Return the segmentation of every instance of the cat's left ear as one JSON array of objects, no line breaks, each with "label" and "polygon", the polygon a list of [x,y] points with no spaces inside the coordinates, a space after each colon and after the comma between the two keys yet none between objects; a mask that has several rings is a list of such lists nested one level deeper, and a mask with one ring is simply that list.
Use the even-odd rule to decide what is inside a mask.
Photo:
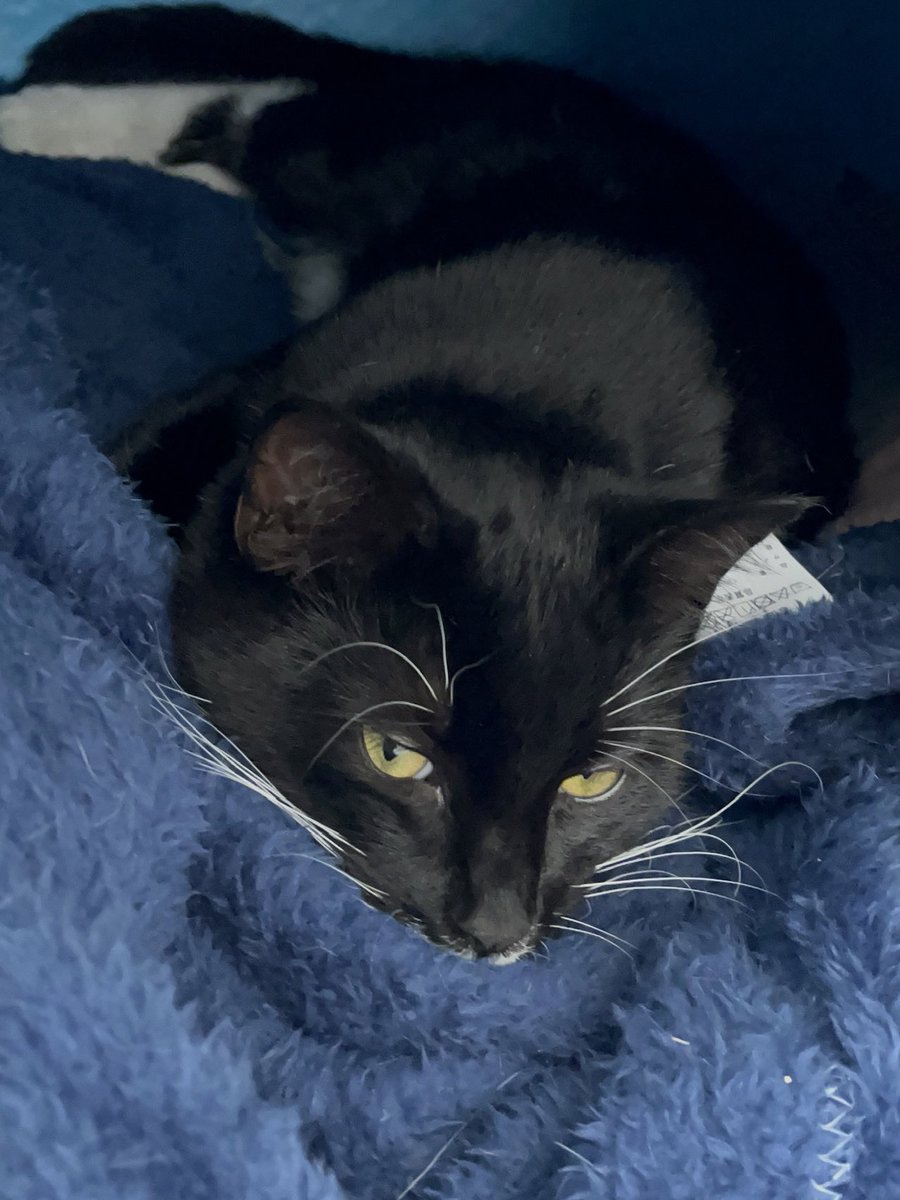
[{"label": "cat's left ear", "polygon": [[779,533],[793,525],[814,503],[807,497],[783,496],[754,499],[676,500],[653,506],[656,529],[632,555],[632,568],[639,572],[647,596],[661,607],[704,608],[709,601],[720,579],[748,551],[771,533]]},{"label": "cat's left ear", "polygon": [[326,564],[351,575],[366,576],[396,561],[411,545],[432,546],[437,536],[438,508],[424,481],[408,466],[396,460],[363,428],[322,405],[309,404],[278,417],[257,440],[250,453],[234,518],[234,535],[241,554],[259,570],[299,578]]}]

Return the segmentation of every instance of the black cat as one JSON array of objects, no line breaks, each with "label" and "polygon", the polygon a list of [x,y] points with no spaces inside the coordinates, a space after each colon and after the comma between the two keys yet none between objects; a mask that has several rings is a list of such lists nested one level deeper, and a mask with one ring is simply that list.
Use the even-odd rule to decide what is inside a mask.
[{"label": "black cat", "polygon": [[592,83],[528,64],[407,58],[305,37],[274,22],[209,7],[99,13],[72,23],[35,52],[26,82],[302,78],[315,89],[247,117],[236,90],[195,111],[164,153],[165,162],[211,161],[249,192],[294,281],[300,314],[321,318],[291,343],[156,414],[121,447],[117,459],[152,505],[180,527],[183,550],[171,605],[178,674],[186,689],[209,699],[211,719],[247,752],[283,796],[307,817],[374,903],[456,952],[509,962],[539,944],[601,864],[633,858],[665,816],[685,751],[677,727],[692,638],[717,579],[749,546],[774,529],[812,530],[821,513],[806,497],[840,508],[853,466],[844,416],[848,375],[841,333],[820,282],[788,239],[740,196],[703,149]]}]

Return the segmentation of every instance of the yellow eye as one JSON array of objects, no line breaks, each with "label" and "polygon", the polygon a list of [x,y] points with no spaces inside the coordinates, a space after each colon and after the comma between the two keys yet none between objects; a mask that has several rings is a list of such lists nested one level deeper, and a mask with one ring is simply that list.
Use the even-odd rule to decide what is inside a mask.
[{"label": "yellow eye", "polygon": [[368,727],[364,727],[362,733],[364,747],[369,758],[378,771],[392,778],[422,780],[432,773],[433,765],[424,755],[385,736]]},{"label": "yellow eye", "polygon": [[559,790],[569,796],[579,800],[593,800],[608,796],[617,789],[624,777],[624,771],[616,769],[603,767],[566,778],[561,782]]}]

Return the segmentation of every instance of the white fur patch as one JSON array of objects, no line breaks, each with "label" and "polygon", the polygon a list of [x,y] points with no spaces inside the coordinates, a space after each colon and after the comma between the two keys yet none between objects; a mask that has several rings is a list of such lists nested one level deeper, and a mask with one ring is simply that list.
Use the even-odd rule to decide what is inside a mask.
[{"label": "white fur patch", "polygon": [[334,252],[318,247],[310,240],[298,238],[292,251],[280,247],[264,234],[260,232],[259,239],[269,265],[286,276],[292,296],[292,310],[300,324],[315,320],[334,308],[342,297],[346,287],[346,271],[343,258]]},{"label": "white fur patch", "polygon": [[514,964],[534,951],[535,945],[533,934],[511,946],[506,951],[490,955],[487,960],[492,966],[505,966]]},{"label": "white fur patch", "polygon": [[259,83],[228,83],[104,85],[36,85],[0,98],[0,144],[9,151],[53,158],[120,159],[156,167],[173,175],[194,179],[214,189],[240,195],[240,185],[213,165],[200,163],[161,169],[157,160],[196,109],[226,97],[234,97],[241,115],[250,119],[266,105],[314,90],[314,85],[300,80],[281,79]]}]

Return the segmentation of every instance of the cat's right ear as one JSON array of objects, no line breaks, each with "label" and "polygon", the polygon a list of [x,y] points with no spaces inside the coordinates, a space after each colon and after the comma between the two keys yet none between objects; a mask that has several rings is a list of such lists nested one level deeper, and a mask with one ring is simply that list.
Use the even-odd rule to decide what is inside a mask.
[{"label": "cat's right ear", "polygon": [[361,427],[323,406],[311,404],[278,417],[259,437],[250,452],[234,517],[234,535],[242,556],[260,571],[300,578],[326,564],[341,572],[365,577],[395,562],[410,546],[431,546],[437,537],[438,509],[423,480],[410,468],[398,462]]},{"label": "cat's right ear", "polygon": [[632,510],[649,528],[637,542],[621,570],[635,572],[631,577],[638,580],[641,594],[648,603],[670,614],[679,609],[686,613],[699,613],[708,604],[720,579],[746,553],[769,534],[782,532],[803,516],[814,503],[810,497],[787,495],[741,499],[683,499],[652,503]]}]

